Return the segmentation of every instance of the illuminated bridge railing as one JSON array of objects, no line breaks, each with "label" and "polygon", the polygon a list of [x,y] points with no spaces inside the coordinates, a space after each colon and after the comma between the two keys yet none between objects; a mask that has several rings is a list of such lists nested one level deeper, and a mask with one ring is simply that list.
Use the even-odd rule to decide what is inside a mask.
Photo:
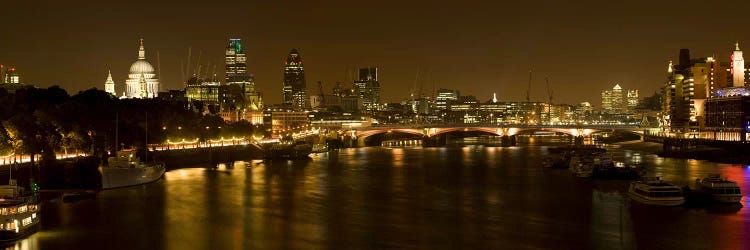
[{"label": "illuminated bridge railing", "polygon": [[[459,127],[463,128],[479,127],[508,128],[547,128],[570,129],[575,129],[579,128],[586,129],[636,129],[643,130],[639,125],[617,124],[552,124],[554,125],[546,124],[378,124],[367,127],[358,127],[364,129],[372,128],[373,129],[382,129],[393,128],[391,129],[406,128],[414,129],[423,128],[454,128]],[[351,129],[357,129],[356,127]]]}]

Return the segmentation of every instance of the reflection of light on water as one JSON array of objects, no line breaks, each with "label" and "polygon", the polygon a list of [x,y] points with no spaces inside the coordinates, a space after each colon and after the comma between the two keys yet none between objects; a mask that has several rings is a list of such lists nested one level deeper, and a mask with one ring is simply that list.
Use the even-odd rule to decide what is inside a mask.
[{"label": "reflection of light on water", "polygon": [[[635,241],[635,237],[633,233],[633,226],[631,217],[624,204],[626,200],[620,192],[616,191],[604,191],[596,188],[592,190],[591,201],[591,215],[590,226],[592,229],[592,236],[597,237],[618,237],[621,245],[619,246],[628,249],[633,248]],[[614,234],[605,234],[614,226],[620,230]],[[603,245],[595,245],[594,248],[608,248]]]},{"label": "reflection of light on water", "polygon": [[172,180],[185,180],[189,178],[188,176],[189,174],[187,170],[185,169],[182,169],[178,170],[174,170],[165,172],[164,177],[165,179]]},{"label": "reflection of light on water", "polygon": [[694,159],[688,159],[687,162],[688,167],[693,168],[697,168],[698,166],[698,160]]},{"label": "reflection of light on water", "polygon": [[396,167],[403,167],[404,150],[401,148],[395,148],[391,150],[391,152],[393,159],[393,166]]},{"label": "reflection of light on water", "polygon": [[490,166],[494,167],[496,164],[496,158],[495,156],[498,149],[497,147],[487,147],[486,150],[487,154],[487,158],[486,156],[488,166]]},{"label": "reflection of light on water", "polygon": [[634,152],[630,158],[630,159],[632,163],[638,164],[642,162],[642,157],[640,153],[636,152],[635,153]]},{"label": "reflection of light on water", "polygon": [[660,157],[655,157],[654,162],[655,164],[659,165],[663,164],[664,158]]},{"label": "reflection of light on water", "polygon": [[[10,249],[17,250],[18,250],[40,249],[38,245],[38,238],[42,232],[37,232],[21,240],[19,240],[15,242],[14,241],[12,245],[7,245],[2,249],[8,250],[12,250]],[[50,233],[44,233],[47,234],[52,234]]]}]

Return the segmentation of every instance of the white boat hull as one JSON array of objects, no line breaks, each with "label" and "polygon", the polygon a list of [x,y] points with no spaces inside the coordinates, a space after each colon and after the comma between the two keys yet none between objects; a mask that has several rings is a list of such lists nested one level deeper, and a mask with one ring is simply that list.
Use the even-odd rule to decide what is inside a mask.
[{"label": "white boat hull", "polygon": [[741,201],[742,197],[742,195],[712,195],[711,198],[714,202],[723,203],[738,203]]},{"label": "white boat hull", "polygon": [[163,164],[151,164],[146,166],[129,168],[111,167],[100,167],[99,169],[102,176],[102,189],[110,189],[133,186],[149,183],[157,180],[161,178],[165,172],[165,168]]},{"label": "white boat hull", "polygon": [[657,199],[653,199],[636,194],[635,194],[631,192],[629,195],[631,199],[632,200],[637,201],[637,202],[649,205],[664,206],[677,206],[681,205],[685,203],[685,201],[684,197],[664,198]]}]

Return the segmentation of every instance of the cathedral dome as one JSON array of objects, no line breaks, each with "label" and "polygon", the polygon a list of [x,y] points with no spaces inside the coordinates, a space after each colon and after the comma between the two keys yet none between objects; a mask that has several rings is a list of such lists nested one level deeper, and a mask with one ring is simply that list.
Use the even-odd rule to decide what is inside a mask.
[{"label": "cathedral dome", "polygon": [[129,98],[153,98],[158,96],[159,86],[159,81],[155,73],[155,70],[151,63],[146,60],[145,51],[143,44],[142,38],[138,54],[138,58],[131,66],[126,83],[127,89],[124,94],[124,97]]},{"label": "cathedral dome", "polygon": [[132,64],[130,68],[130,74],[133,75],[149,74],[153,74],[155,70],[154,69],[152,65],[147,61],[143,59],[139,59]]}]

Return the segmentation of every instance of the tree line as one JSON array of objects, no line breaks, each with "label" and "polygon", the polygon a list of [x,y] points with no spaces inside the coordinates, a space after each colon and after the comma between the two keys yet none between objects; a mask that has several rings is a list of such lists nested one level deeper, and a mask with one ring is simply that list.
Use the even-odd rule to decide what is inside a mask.
[{"label": "tree line", "polygon": [[168,141],[197,140],[203,142],[214,139],[237,137],[264,136],[265,129],[245,121],[229,123],[217,115],[194,112],[190,102],[161,99],[120,99],[94,87],[71,96],[63,89],[58,86],[43,88],[25,86],[12,92],[0,87],[0,147],[0,154],[8,155],[13,153],[32,156],[41,155],[42,159],[53,160],[56,153],[84,153],[103,158],[109,154],[123,148],[145,149],[148,144],[161,144]]}]

